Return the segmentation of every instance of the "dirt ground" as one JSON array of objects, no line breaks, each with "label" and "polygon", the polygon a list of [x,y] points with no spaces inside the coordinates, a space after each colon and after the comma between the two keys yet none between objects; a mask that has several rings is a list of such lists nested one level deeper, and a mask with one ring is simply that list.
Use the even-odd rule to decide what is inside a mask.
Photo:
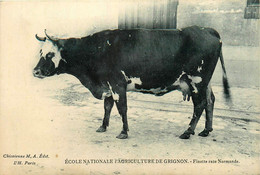
[{"label": "dirt ground", "polygon": [[[172,92],[161,97],[132,92],[128,92],[128,118],[130,130],[128,140],[115,139],[122,127],[121,119],[115,107],[111,113],[110,126],[106,133],[98,133],[94,131],[101,125],[103,116],[103,102],[94,98],[87,89],[82,86],[74,77],[67,75],[61,75],[41,80],[34,78],[27,82],[30,86],[29,91],[19,96],[13,96],[6,91],[3,97],[8,103],[2,104],[2,111],[1,124],[1,137],[5,139],[1,146],[1,154],[46,154],[50,158],[33,159],[36,165],[21,166],[13,165],[15,160],[27,161],[28,159],[0,158],[3,169],[1,174],[107,174],[217,174],[259,174],[259,157],[260,151],[259,146],[260,130],[259,126],[260,102],[259,87],[232,87],[232,104],[227,104],[223,96],[223,88],[216,83],[212,83],[216,98],[214,117],[213,132],[206,138],[198,137],[198,133],[203,130],[205,120],[202,116],[196,130],[196,134],[188,140],[182,140],[177,137],[187,128],[192,115],[192,103],[182,101],[181,93],[177,91]],[[137,159],[141,161],[145,159],[156,161],[161,159],[162,163],[137,163],[115,162],[121,159]],[[76,160],[91,160],[97,163],[75,163]],[[96,161],[112,159],[113,163],[101,163]],[[234,163],[222,163],[227,160]],[[66,160],[71,162],[66,164]],[[19,93],[19,85],[17,89]]]}]

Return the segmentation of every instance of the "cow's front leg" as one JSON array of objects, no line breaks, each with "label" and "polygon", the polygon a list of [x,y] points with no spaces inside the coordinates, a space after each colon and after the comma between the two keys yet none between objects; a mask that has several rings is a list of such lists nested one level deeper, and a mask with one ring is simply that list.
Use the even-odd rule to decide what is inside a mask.
[{"label": "cow's front leg", "polygon": [[128,133],[126,133],[130,130],[128,129],[127,112],[127,103],[126,92],[121,92],[119,96],[119,100],[117,102],[116,100],[116,105],[119,113],[122,118],[123,125],[123,129],[119,135],[116,137],[119,139],[124,139],[128,138]]},{"label": "cow's front leg", "polygon": [[109,126],[109,122],[110,114],[114,104],[114,98],[113,100],[112,96],[108,97],[107,96],[104,100],[104,108],[105,112],[102,126],[101,126],[95,131],[98,132],[105,132],[108,126]]}]

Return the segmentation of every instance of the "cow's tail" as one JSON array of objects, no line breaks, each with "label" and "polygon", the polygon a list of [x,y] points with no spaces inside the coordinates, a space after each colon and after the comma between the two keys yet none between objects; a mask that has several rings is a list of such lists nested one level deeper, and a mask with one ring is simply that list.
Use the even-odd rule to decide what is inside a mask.
[{"label": "cow's tail", "polygon": [[227,77],[227,75],[224,62],[222,51],[222,48],[220,51],[220,58],[222,69],[223,75],[223,79],[222,77],[223,81],[224,91],[225,98],[229,101],[231,101],[231,97],[230,88]]}]

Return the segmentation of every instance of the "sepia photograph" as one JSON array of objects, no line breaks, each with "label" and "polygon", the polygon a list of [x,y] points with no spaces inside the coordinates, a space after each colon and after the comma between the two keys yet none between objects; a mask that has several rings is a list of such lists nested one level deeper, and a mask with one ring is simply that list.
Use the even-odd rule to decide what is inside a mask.
[{"label": "sepia photograph", "polygon": [[43,175],[63,174],[67,175],[130,175],[134,174],[141,175],[159,174],[176,175],[221,175],[260,175],[260,69],[260,25],[260,0],[103,0],[55,1],[35,0],[13,1],[1,0],[0,5],[0,175]]}]

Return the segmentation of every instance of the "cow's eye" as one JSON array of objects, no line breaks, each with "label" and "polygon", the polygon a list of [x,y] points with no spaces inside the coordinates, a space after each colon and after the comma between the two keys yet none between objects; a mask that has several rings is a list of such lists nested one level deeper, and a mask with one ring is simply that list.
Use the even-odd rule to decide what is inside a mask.
[{"label": "cow's eye", "polygon": [[54,57],[54,53],[48,53],[46,56],[47,59],[52,59],[50,58]]}]

